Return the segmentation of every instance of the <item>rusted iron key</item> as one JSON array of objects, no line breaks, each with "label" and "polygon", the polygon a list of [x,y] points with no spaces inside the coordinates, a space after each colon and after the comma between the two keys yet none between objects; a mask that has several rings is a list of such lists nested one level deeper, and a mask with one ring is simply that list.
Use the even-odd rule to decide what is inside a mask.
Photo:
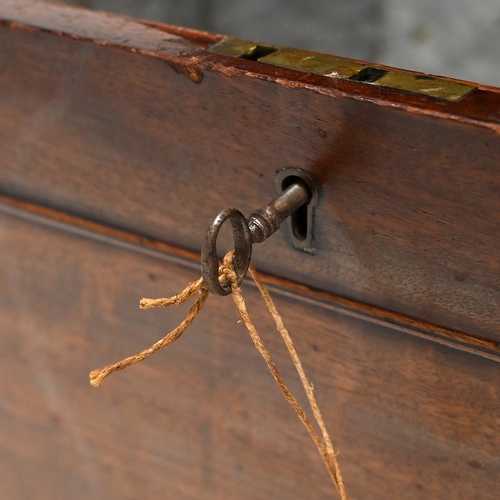
[{"label": "rusted iron key", "polygon": [[202,272],[205,285],[211,293],[224,296],[232,293],[229,283],[220,283],[218,274],[219,264],[217,257],[216,243],[219,231],[224,222],[229,221],[232,227],[234,243],[234,269],[238,278],[238,285],[243,281],[249,267],[252,253],[252,244],[261,243],[278,230],[283,221],[289,217],[301,207],[311,201],[312,193],[309,183],[299,177],[294,177],[293,182],[273,201],[257,210],[247,218],[238,210],[234,208],[228,208],[223,210],[218,214],[209,228],[205,237],[201,252]]}]

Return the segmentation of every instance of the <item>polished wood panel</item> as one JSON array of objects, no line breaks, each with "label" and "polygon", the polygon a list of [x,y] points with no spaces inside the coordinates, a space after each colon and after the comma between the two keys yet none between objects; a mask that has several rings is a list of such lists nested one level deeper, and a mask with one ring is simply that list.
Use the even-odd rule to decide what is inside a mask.
[{"label": "polished wood panel", "polygon": [[[150,345],[181,321],[188,308],[141,312],[137,306],[140,297],[171,295],[199,276],[198,253],[206,228],[219,210],[233,204],[247,214],[273,197],[275,169],[286,166],[305,168],[319,180],[321,191],[316,217],[316,256],[294,251],[283,230],[254,249],[254,261],[272,285],[278,306],[290,328],[330,428],[352,499],[497,499],[500,464],[500,318],[500,263],[499,90],[482,86],[460,102],[450,103],[351,81],[329,78],[211,53],[206,49],[222,36],[28,0],[5,0],[0,6],[0,356],[0,496],[11,499],[264,498],[310,499],[331,498],[334,491],[316,450],[278,390],[238,319],[230,298],[211,297],[203,313],[179,342],[138,366],[111,376],[99,390],[88,385],[88,372]],[[250,311],[293,390],[300,393],[298,380],[255,288],[243,285]]]},{"label": "polished wood panel", "polygon": [[311,171],[321,183],[322,194],[316,220],[317,256],[296,253],[282,232],[254,252],[259,268],[288,279],[409,316],[496,341],[500,339],[498,307],[500,300],[500,234],[497,227],[500,214],[500,179],[498,175],[500,95],[496,89],[482,87],[458,103],[449,103],[354,82],[337,80],[208,53],[203,48],[221,37],[57,6],[17,0],[2,2],[0,96],[1,192],[63,210],[195,251],[199,249],[207,225],[220,209],[234,204],[247,214],[273,197],[275,169],[290,165]]},{"label": "polished wood panel", "polygon": [[[73,235],[3,214],[0,218],[0,309],[0,375],[3,381],[0,390],[0,481],[5,499],[217,498],[260,499],[274,498],[307,499],[331,498],[333,489],[316,450],[272,380],[237,317],[231,298],[211,297],[202,315],[178,343],[143,363],[111,376],[99,390],[88,386],[88,371],[149,345],[181,320],[187,309],[140,311],[137,306],[139,297],[170,295],[198,276],[197,270],[166,254],[146,256],[94,239]],[[500,364],[404,334],[387,324],[376,325],[333,310],[298,295],[286,297],[277,293],[276,299],[312,381],[336,446],[341,450],[340,461],[352,498],[391,499],[496,499],[500,461],[498,454],[500,443]],[[255,288],[245,285],[244,292],[252,315],[294,392],[299,390],[299,382]]]}]

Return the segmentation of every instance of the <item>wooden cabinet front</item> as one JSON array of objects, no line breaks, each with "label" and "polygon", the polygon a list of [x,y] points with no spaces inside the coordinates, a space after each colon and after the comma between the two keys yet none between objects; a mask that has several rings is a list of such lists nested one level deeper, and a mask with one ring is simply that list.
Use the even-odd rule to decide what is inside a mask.
[{"label": "wooden cabinet front", "polygon": [[[1,316],[0,481],[5,499],[267,498],[308,499],[332,498],[335,493],[317,451],[269,375],[237,316],[231,298],[211,297],[201,315],[178,342],[147,361],[110,377],[98,391],[88,386],[88,372],[147,347],[179,323],[188,309],[139,311],[139,298],[172,295],[199,277],[199,251],[205,231],[218,210],[234,205],[247,215],[273,198],[275,170],[288,166],[305,169],[319,180],[320,196],[315,218],[316,255],[296,251],[283,230],[254,249],[254,262],[264,273],[314,386],[352,499],[497,499],[500,464],[499,264],[500,260],[499,90],[480,86],[462,100],[450,102],[351,80],[330,78],[210,52],[223,37],[39,2],[7,1],[0,6],[2,58],[0,77],[0,166]],[[249,309],[292,390],[300,395],[300,385],[256,289],[246,281],[243,286]]]}]

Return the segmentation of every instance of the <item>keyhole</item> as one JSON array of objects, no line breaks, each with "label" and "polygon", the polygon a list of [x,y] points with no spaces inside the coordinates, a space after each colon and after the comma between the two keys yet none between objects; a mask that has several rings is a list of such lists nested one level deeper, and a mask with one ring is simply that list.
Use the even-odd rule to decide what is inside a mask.
[{"label": "keyhole", "polygon": [[318,200],[318,192],[316,184],[310,174],[303,170],[291,167],[287,167],[278,171],[275,182],[278,193],[282,192],[291,185],[298,182],[306,185],[311,194],[310,202],[303,205],[293,213],[287,221],[287,225],[293,246],[302,251],[309,253],[314,253],[314,235],[313,231],[314,215],[314,210]]},{"label": "keyhole", "polygon": [[[307,211],[308,204],[304,204],[291,215],[291,220],[292,230],[294,237],[303,242],[307,237],[308,228]],[[282,189],[283,191],[291,185],[298,182],[307,185],[301,178],[293,175],[291,175],[282,180]]]}]

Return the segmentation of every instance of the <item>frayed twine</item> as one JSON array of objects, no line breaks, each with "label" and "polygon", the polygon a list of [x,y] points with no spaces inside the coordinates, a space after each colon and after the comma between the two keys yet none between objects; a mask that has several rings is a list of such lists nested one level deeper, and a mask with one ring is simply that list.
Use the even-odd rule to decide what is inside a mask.
[{"label": "frayed twine", "polygon": [[[346,489],[342,478],[334,449],[324,421],[314,395],[313,386],[308,380],[303,369],[302,364],[293,344],[292,340],[270,296],[268,291],[254,267],[250,265],[249,272],[256,284],[275,322],[277,328],[288,350],[307,396],[312,411],[321,433],[321,439],[301,406],[285,384],[269,352],[264,345],[252,321],[239,287],[233,265],[234,252],[229,252],[224,258],[222,264],[219,268],[219,281],[230,283],[235,305],[246,326],[254,345],[264,359],[268,368],[281,390],[283,394],[312,438],[324,462],[330,476],[337,489],[342,500],[348,500]],[[149,299],[144,297],[140,302],[140,308],[144,309],[181,304],[198,293],[197,299],[180,325],[163,338],[148,348],[119,362],[91,372],[90,377],[90,384],[95,387],[99,386],[106,377],[112,373],[126,368],[140,362],[179,339],[202,309],[209,295],[208,290],[204,287],[202,277],[186,287],[182,292],[169,298]]]}]

